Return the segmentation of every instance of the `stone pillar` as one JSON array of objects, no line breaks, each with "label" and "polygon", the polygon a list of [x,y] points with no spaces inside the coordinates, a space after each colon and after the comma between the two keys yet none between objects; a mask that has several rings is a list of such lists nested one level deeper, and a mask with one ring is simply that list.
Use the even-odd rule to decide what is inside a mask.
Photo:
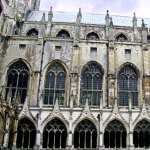
[{"label": "stone pillar", "polygon": [[40,111],[37,115],[37,120],[38,118],[37,122],[38,121],[37,125],[38,123],[36,135],[36,140],[35,149],[38,150],[42,148],[41,137],[41,133],[40,129],[41,125],[41,113]]},{"label": "stone pillar", "polygon": [[8,115],[10,114],[7,114],[6,119],[7,117],[6,122],[5,130],[4,141],[3,146],[4,148],[8,148],[9,139],[9,135],[10,123],[10,117]]},{"label": "stone pillar", "polygon": [[143,50],[143,64],[144,68],[143,71],[144,69],[143,74],[144,74],[143,79],[143,96],[145,100],[145,103],[149,105],[150,103],[150,50],[147,49],[149,48],[144,47]]},{"label": "stone pillar", "polygon": [[69,150],[73,147],[73,139],[72,126],[72,113],[69,120],[69,129],[67,143],[68,141],[67,146]]},{"label": "stone pillar", "polygon": [[133,140],[133,131],[130,131],[128,136],[129,138],[129,149],[132,149],[130,150],[134,149]]},{"label": "stone pillar", "polygon": [[145,103],[148,105],[150,105],[150,76],[144,76],[143,81],[144,97],[145,101]]},{"label": "stone pillar", "polygon": [[107,61],[108,65],[108,104],[109,106],[113,106],[114,105],[114,101],[116,94],[116,85],[115,82],[116,84],[115,70],[116,72],[115,67],[116,67],[115,60],[116,59],[115,52],[114,44],[110,42],[108,48],[108,63]]},{"label": "stone pillar", "polygon": [[102,116],[102,112],[100,112],[100,115],[99,113],[97,117],[99,122],[99,126],[98,139],[99,137],[98,142],[98,146],[99,150],[100,150],[104,147],[103,140],[103,127]]},{"label": "stone pillar", "polygon": [[79,104],[79,93],[78,95],[79,91],[79,81],[78,83],[79,79],[79,70],[78,66],[81,64],[79,64],[80,62],[80,58],[79,54],[80,48],[78,46],[74,46],[73,49],[72,59],[71,72],[70,76],[71,80],[70,79],[71,83],[71,91],[70,89],[71,93],[70,94],[72,95],[72,99],[70,100],[75,100],[74,102],[70,102],[70,105],[74,104],[77,105]]},{"label": "stone pillar", "polygon": [[17,135],[17,131],[18,123],[18,119],[19,118],[15,119],[14,131],[13,144],[13,148],[11,148],[15,150],[16,149]]}]

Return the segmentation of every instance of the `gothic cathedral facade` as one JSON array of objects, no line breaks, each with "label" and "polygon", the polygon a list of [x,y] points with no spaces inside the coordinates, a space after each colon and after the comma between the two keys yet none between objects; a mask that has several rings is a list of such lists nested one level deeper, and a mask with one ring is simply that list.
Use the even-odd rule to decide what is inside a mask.
[{"label": "gothic cathedral facade", "polygon": [[135,14],[131,17],[111,16],[108,10],[105,15],[83,13],[80,8],[77,14],[52,11],[52,6],[48,12],[39,10],[40,0],[33,0],[29,1],[19,0],[0,0],[0,149],[17,149],[21,150],[26,149],[34,150],[63,149],[73,150],[82,149],[100,150],[109,149],[150,149],[150,31],[150,19],[138,19]]}]

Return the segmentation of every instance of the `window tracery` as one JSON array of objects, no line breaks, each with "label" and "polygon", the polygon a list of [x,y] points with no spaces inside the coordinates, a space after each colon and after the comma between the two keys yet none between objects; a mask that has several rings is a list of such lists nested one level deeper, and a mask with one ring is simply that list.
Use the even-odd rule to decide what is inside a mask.
[{"label": "window tracery", "polygon": [[90,121],[88,120],[84,120],[80,122],[77,126],[75,130],[74,137],[74,147],[77,148],[96,148],[97,146],[97,131],[95,125]]},{"label": "window tracery", "polygon": [[67,131],[67,130],[64,124],[58,119],[54,119],[48,123],[45,128],[43,134],[43,148],[64,148],[66,147]]},{"label": "window tracery", "polygon": [[126,146],[126,139],[127,135],[126,130],[121,122],[117,120],[114,120],[110,122],[107,126],[105,130],[104,137],[104,142],[105,148],[125,148]]},{"label": "window tracery", "polygon": [[64,103],[65,91],[65,87],[66,73],[64,69],[59,63],[55,62],[52,66],[51,65],[46,75],[46,78],[44,92],[44,104],[54,105],[56,100],[57,99],[60,105],[63,105]]},{"label": "window tracery", "polygon": [[69,39],[70,37],[69,31],[68,33],[66,30],[61,30],[61,32],[60,30],[56,36],[58,38],[65,39]]},{"label": "window tracery", "polygon": [[121,33],[122,34],[120,34],[116,37],[115,41],[122,42],[128,41],[128,39],[125,35]]},{"label": "window tracery", "polygon": [[101,98],[102,100],[102,87],[103,73],[101,68],[96,62],[92,62],[90,63],[85,66],[84,67],[81,74],[81,78],[80,95],[80,101],[82,105],[85,104],[86,100],[87,99],[88,99],[89,105],[99,105],[100,103]]},{"label": "window tracery", "polygon": [[150,123],[148,121],[144,120],[143,120],[139,122],[136,126],[134,130],[133,137],[133,142],[136,148],[150,148],[150,139],[149,141],[150,137]]},{"label": "window tracery", "polygon": [[126,66],[120,70],[118,77],[118,82],[119,98],[119,105],[124,106],[128,106],[129,102],[130,97],[131,98],[132,104],[133,106],[137,106],[138,104],[138,76],[135,70],[130,66]]},{"label": "window tracery", "polygon": [[33,28],[34,29],[32,29],[27,32],[27,36],[32,37],[38,37],[38,31],[37,30]]},{"label": "window tracery", "polygon": [[90,32],[92,33],[88,33],[86,39],[89,40],[99,40],[99,36],[94,32]]},{"label": "window tracery", "polygon": [[35,144],[36,134],[36,129],[32,122],[27,119],[23,118],[25,119],[20,120],[18,124],[17,135],[17,145],[16,143],[17,148],[25,148],[30,149],[28,148],[33,148]]},{"label": "window tracery", "polygon": [[10,66],[8,71],[7,74],[7,81],[6,94],[5,99],[7,99],[8,95],[9,97],[8,92],[10,95],[9,90],[11,93],[11,97],[12,100],[19,100],[18,102],[22,104],[24,103],[27,93],[28,82],[29,78],[29,70],[25,63],[20,60],[20,61],[15,62],[15,63]]}]

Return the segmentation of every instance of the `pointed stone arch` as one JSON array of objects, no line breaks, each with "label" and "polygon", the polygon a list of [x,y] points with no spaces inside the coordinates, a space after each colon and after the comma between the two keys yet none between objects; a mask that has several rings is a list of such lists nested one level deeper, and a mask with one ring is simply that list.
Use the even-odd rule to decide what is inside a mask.
[{"label": "pointed stone arch", "polygon": [[120,32],[122,33],[117,33],[119,34],[115,35],[114,39],[116,40],[114,41],[121,42],[128,42],[129,40],[128,36],[124,33]]},{"label": "pointed stone arch", "polygon": [[30,29],[29,29],[26,34],[28,37],[33,37],[37,38],[39,34],[39,33],[38,29],[34,28]]},{"label": "pointed stone arch", "polygon": [[36,127],[32,121],[30,119],[26,118],[21,118],[23,119],[20,119],[18,123],[17,134],[17,139],[16,144],[17,148],[33,148],[35,144],[36,136]]},{"label": "pointed stone arch", "polygon": [[8,95],[8,93],[12,92],[11,93],[11,97],[13,101],[13,99],[17,100],[21,100],[17,102],[23,104],[26,98],[28,90],[30,77],[30,70],[27,64],[21,59],[18,59],[16,60],[10,64],[7,70],[6,81],[7,81],[5,91],[6,89],[5,99],[7,99]]},{"label": "pointed stone arch", "polygon": [[99,40],[101,38],[99,36],[96,32],[92,31],[94,32],[90,32],[86,35],[86,39],[89,40]]},{"label": "pointed stone arch", "polygon": [[107,125],[104,132],[104,142],[105,148],[126,148],[127,144],[127,132],[125,126],[124,127],[123,123],[116,119],[113,120],[107,124]]},{"label": "pointed stone arch", "polygon": [[67,128],[63,122],[58,118],[53,118],[52,120],[48,122],[46,126],[44,127],[43,134],[43,148],[66,148],[67,142]]},{"label": "pointed stone arch", "polygon": [[150,137],[150,121],[146,119],[143,119],[139,121],[134,128],[133,135],[133,143],[136,148],[150,148],[150,139],[149,141]]},{"label": "pointed stone arch", "polygon": [[121,66],[119,71],[118,72],[117,76],[117,80],[119,100],[118,104],[122,106],[128,106],[129,104],[129,99],[131,99],[132,106],[138,106],[138,95],[139,91],[138,93],[139,85],[139,71],[136,66],[131,63],[125,63],[125,64]]},{"label": "pointed stone arch", "polygon": [[94,61],[90,61],[82,67],[81,73],[80,90],[80,104],[83,105],[85,104],[87,98],[89,101],[88,100],[89,105],[95,106],[99,106],[100,104],[100,100],[102,100],[102,96],[103,94],[102,90],[103,82],[104,71],[101,65],[98,63]]},{"label": "pointed stone arch", "polygon": [[57,98],[60,105],[64,105],[65,103],[66,88],[64,87],[66,87],[67,75],[68,75],[66,69],[62,63],[59,62],[61,61],[55,60],[57,61],[52,61],[48,67],[46,72],[45,75],[44,91],[43,96],[44,104],[49,105],[54,105],[56,100]]},{"label": "pointed stone arch", "polygon": [[59,31],[58,32],[56,35],[57,38],[66,39],[70,39],[71,37],[70,33],[65,29],[62,29]]},{"label": "pointed stone arch", "polygon": [[77,124],[76,128],[75,126],[74,135],[74,147],[77,148],[97,148],[97,136],[98,134],[97,129],[94,123],[92,122],[88,119],[85,119],[83,120]]}]

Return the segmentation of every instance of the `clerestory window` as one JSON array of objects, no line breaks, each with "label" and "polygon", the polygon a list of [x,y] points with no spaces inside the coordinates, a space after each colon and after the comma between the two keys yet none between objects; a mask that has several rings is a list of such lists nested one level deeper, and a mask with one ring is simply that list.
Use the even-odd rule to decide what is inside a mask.
[{"label": "clerestory window", "polygon": [[60,105],[64,105],[65,89],[66,73],[66,72],[62,65],[56,62],[52,64],[49,68],[47,72],[46,77],[44,92],[44,104],[49,105],[54,105],[56,100],[57,99]]},{"label": "clerestory window", "polygon": [[25,63],[21,60],[16,62],[10,66],[8,71],[7,74],[7,83],[5,99],[8,100],[8,96],[11,96],[11,99],[13,102],[16,101],[19,103],[23,104],[26,98],[27,92],[28,83],[29,77],[29,70]]},{"label": "clerestory window", "polygon": [[129,99],[131,99],[132,103],[133,106],[137,106],[138,104],[138,76],[135,70],[135,69],[128,65],[124,67],[119,71],[118,78],[118,83],[119,105],[122,106],[128,106],[129,102]]},{"label": "clerestory window", "polygon": [[100,104],[100,100],[102,99],[102,86],[103,76],[103,72],[100,65],[95,62],[91,62],[89,63],[83,67],[83,69],[81,74],[81,78],[80,95],[80,102],[83,106],[85,103],[87,99],[90,106],[91,105],[95,106]]}]

